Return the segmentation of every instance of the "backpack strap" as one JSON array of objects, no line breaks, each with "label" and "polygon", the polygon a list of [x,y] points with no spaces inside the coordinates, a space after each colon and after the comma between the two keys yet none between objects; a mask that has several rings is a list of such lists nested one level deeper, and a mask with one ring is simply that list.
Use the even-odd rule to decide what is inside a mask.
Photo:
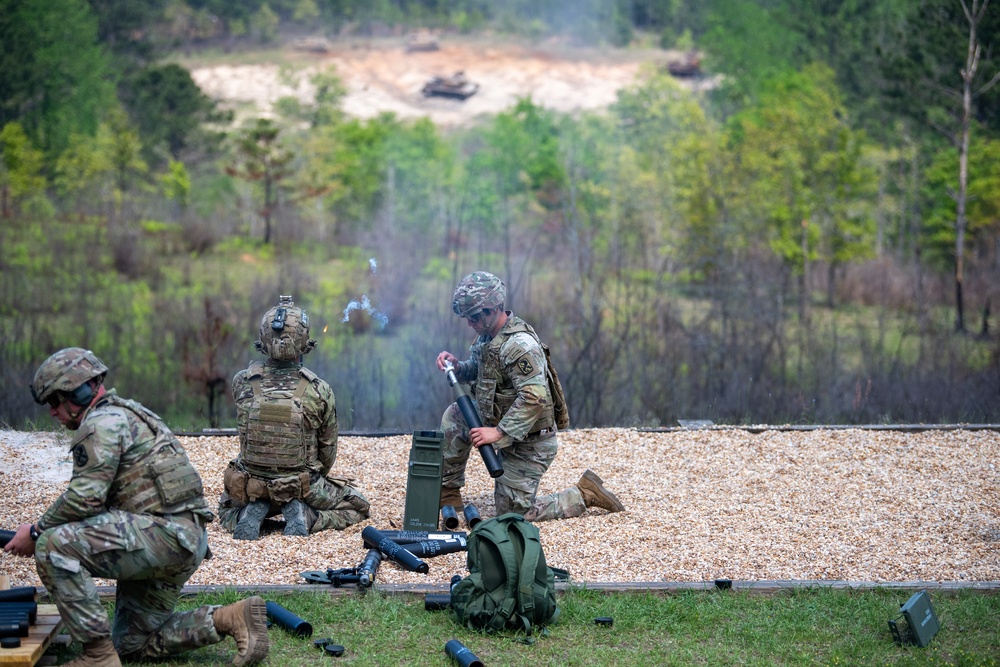
[{"label": "backpack strap", "polygon": [[518,616],[527,634],[531,635],[532,618],[535,605],[534,599],[535,593],[534,586],[535,574],[541,552],[540,543],[522,519],[509,522],[510,527],[520,533],[524,547],[524,551],[517,582]]}]

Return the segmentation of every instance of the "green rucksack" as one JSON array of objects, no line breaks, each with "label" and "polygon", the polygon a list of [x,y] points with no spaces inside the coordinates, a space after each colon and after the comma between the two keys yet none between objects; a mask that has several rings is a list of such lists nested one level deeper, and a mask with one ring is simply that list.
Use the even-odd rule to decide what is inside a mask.
[{"label": "green rucksack", "polygon": [[542,626],[555,621],[559,613],[555,598],[554,576],[553,569],[547,566],[541,546],[538,528],[515,512],[477,523],[468,537],[467,565],[471,574],[455,584],[451,590],[451,604],[459,623],[470,629],[491,632],[507,629],[524,630],[529,636],[534,626]]}]

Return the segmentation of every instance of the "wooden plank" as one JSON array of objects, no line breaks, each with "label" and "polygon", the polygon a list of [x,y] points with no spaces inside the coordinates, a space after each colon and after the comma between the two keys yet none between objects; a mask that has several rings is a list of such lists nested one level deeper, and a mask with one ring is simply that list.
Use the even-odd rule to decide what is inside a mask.
[{"label": "wooden plank", "polygon": [[62,622],[56,606],[52,604],[39,604],[36,622],[29,630],[29,636],[21,638],[21,646],[15,649],[0,649],[0,665],[9,666],[21,666],[30,667],[36,663],[42,656],[62,627]]}]

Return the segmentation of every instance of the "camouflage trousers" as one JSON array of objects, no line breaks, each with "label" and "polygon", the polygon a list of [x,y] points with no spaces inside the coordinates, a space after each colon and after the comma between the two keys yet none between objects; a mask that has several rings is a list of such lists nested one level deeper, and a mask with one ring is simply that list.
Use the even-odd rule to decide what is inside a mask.
[{"label": "camouflage trousers", "polygon": [[[521,514],[529,521],[541,521],[581,516],[586,510],[581,492],[576,486],[543,496],[537,496],[540,480],[555,458],[558,448],[558,438],[554,435],[530,442],[515,441],[511,446],[497,450],[505,473],[494,480],[494,498],[497,516],[510,512]],[[442,477],[442,487],[461,488],[465,483],[465,471],[472,449],[468,428],[457,403],[452,403],[442,416],[441,430],[444,434]]]},{"label": "camouflage trousers", "polygon": [[[184,584],[196,570],[208,551],[207,533],[202,526],[189,519],[169,518],[113,510],[79,521],[44,530],[36,543],[35,556],[38,575],[57,607],[68,634],[76,641],[89,642],[110,636],[118,653],[125,659],[153,659],[220,642],[223,638],[215,631],[213,618],[214,606],[204,606],[192,611],[175,612],[174,608]],[[117,581],[114,621],[111,625],[94,584],[94,577]]]},{"label": "camouflage trousers", "polygon": [[[369,517],[369,503],[360,491],[349,485],[345,479],[330,479],[314,472],[309,481],[309,491],[301,500],[318,515],[310,528],[310,534],[330,529],[341,530],[348,526],[361,522]],[[239,518],[239,512],[246,504],[232,497],[224,491],[217,511],[220,526],[230,532],[235,531]],[[272,503],[267,516],[275,516],[281,514],[281,504]]]}]

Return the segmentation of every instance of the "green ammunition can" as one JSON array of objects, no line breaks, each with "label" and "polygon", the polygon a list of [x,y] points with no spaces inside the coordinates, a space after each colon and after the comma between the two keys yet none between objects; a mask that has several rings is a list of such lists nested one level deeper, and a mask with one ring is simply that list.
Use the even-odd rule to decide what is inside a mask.
[{"label": "green ammunition can", "polygon": [[437,531],[438,526],[442,471],[442,450],[444,434],[438,431],[413,431],[408,466],[408,470],[403,529]]}]

